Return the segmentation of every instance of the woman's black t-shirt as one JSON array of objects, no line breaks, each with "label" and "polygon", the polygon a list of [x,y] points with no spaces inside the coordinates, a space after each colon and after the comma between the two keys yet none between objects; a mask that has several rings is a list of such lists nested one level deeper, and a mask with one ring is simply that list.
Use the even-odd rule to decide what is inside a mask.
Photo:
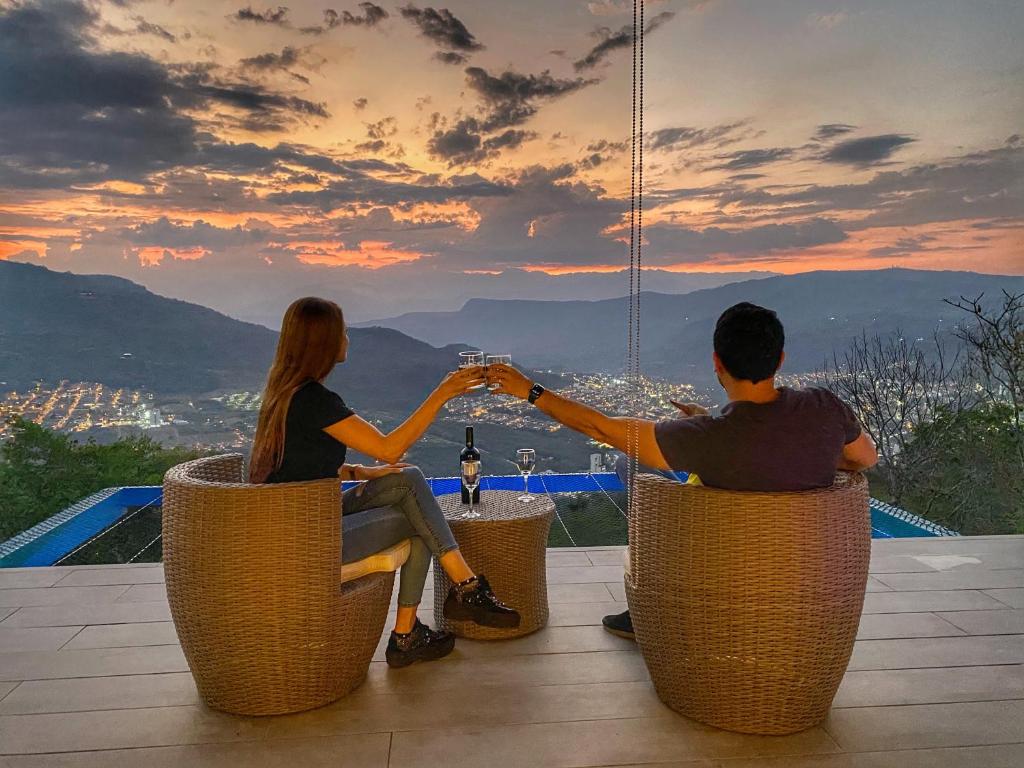
[{"label": "woman's black t-shirt", "polygon": [[339,395],[329,390],[319,382],[309,381],[298,388],[293,396],[287,413],[283,459],[280,467],[266,478],[267,483],[297,482],[337,477],[339,468],[345,463],[347,447],[324,431],[327,427],[351,416],[355,413],[347,406]]}]

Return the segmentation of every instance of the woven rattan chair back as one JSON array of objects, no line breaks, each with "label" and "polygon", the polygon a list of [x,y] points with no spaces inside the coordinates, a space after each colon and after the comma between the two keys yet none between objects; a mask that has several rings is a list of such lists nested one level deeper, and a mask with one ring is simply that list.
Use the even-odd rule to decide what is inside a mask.
[{"label": "woven rattan chair back", "polygon": [[862,611],[870,555],[871,535],[867,483],[861,474],[840,473],[833,487],[816,491],[785,493],[734,492],[681,484],[651,475],[638,475],[629,525],[630,558],[626,589],[637,639],[658,694],[668,706],[698,721],[725,729],[758,734],[786,734],[806,729],[825,718],[850,658]]},{"label": "woven rattan chair back", "polygon": [[232,713],[258,715],[292,712],[316,707],[339,698],[362,681],[382,631],[395,574],[376,574],[340,585],[342,541],[340,483],[336,480],[254,486],[243,482],[243,460],[239,454],[201,458],[170,469],[164,479],[163,514],[163,548],[168,599],[177,633],[200,694],[211,707]]}]

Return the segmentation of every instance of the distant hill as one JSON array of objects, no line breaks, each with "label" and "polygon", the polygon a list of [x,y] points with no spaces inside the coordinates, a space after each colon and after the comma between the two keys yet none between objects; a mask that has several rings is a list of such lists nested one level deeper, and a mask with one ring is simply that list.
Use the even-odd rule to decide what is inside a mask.
[{"label": "distant hill", "polygon": [[[56,272],[33,265],[0,261],[0,379],[12,387],[25,387],[38,379],[100,382],[112,386],[136,388],[164,394],[198,394],[220,389],[254,389],[262,386],[277,343],[277,333],[265,327],[242,322],[197,305],[161,297],[128,280],[107,276],[87,276]],[[457,363],[458,345],[440,349],[387,328],[350,330],[352,365],[338,366],[330,380],[356,408],[361,404],[376,410],[404,410],[415,406]]]},{"label": "distant hill", "polygon": [[[266,327],[242,322],[197,305],[161,297],[125,279],[107,276],[83,276],[0,260],[0,380],[10,388],[27,388],[40,379],[51,383],[64,379],[148,390],[159,396],[197,395],[223,389],[252,391],[262,387],[279,335]],[[338,366],[327,380],[357,412],[390,428],[404,419],[457,363],[457,353],[467,348],[458,344],[438,348],[389,328],[350,329],[350,363]],[[542,468],[572,471],[585,467],[591,448],[585,438],[565,431],[516,429],[494,424],[478,424],[477,438],[489,472],[515,471],[509,462],[518,447],[535,446]],[[434,475],[455,474],[464,432],[461,420],[439,419],[405,457]],[[555,380],[536,372],[534,377],[551,386]]]},{"label": "distant hill", "polygon": [[[861,331],[886,333],[898,329],[915,338],[956,323],[963,314],[943,303],[943,298],[984,293],[992,297],[1002,289],[1024,291],[1024,278],[971,273],[892,269],[869,271],[822,271],[744,281],[681,295],[641,294],[641,355],[645,372],[675,377],[707,378],[714,322],[724,308],[744,300],[776,309],[785,325],[787,333],[787,371],[815,370],[834,348],[842,349]],[[459,342],[512,354],[514,359],[539,367],[615,372],[622,369],[626,346],[627,299],[567,302],[470,300],[457,312],[407,314],[377,323],[433,344]]]}]

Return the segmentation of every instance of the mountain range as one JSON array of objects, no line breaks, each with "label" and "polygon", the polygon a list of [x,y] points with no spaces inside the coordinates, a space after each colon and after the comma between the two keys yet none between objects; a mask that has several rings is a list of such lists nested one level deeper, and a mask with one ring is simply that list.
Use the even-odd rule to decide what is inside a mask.
[{"label": "mountain range", "polygon": [[[276,347],[278,334],[264,326],[243,322],[194,304],[159,296],[128,280],[109,276],[88,276],[57,272],[33,265],[0,261],[0,381],[15,389],[37,381],[87,381],[166,394],[198,394],[222,389],[247,390],[261,389]],[[367,402],[382,410],[404,410],[419,402],[457,363],[460,345],[437,348],[389,328],[350,329],[350,357],[359,364],[338,366],[329,381],[355,403]]]},{"label": "mountain range", "polygon": [[[819,271],[738,282],[679,295],[645,292],[640,295],[642,369],[649,374],[702,382],[709,378],[712,334],[716,318],[726,308],[743,300],[775,309],[785,325],[787,340],[787,372],[813,371],[859,334],[888,334],[898,330],[914,338],[930,336],[935,330],[951,329],[963,313],[943,302],[944,298],[1024,290],[1024,278],[973,273],[888,269],[869,271]],[[492,352],[512,354],[514,360],[534,367],[615,373],[621,371],[626,356],[628,299],[572,302],[471,300],[456,312],[417,312],[379,321],[373,325],[395,329],[432,344],[460,342]]]},{"label": "mountain range", "polygon": [[[252,391],[261,389],[277,343],[278,333],[263,326],[242,322],[201,306],[159,296],[128,280],[109,276],[87,276],[56,272],[37,266],[0,260],[0,390],[30,388],[34,382],[82,381],[145,390],[156,395],[156,403],[183,395],[190,399],[220,390]],[[337,366],[326,383],[364,417],[390,429],[402,421],[457,364],[462,345],[435,347],[391,329],[379,328],[350,328],[349,363]],[[564,430],[558,433],[479,423],[476,437],[489,472],[515,471],[507,460],[524,444],[536,448],[545,468],[574,472],[585,466],[591,448],[586,438]],[[432,475],[454,475],[464,433],[461,419],[439,418],[405,457]],[[555,380],[538,371],[531,376],[551,386]],[[354,454],[352,461],[367,460]]]},{"label": "mountain range", "polygon": [[[302,295],[325,295],[340,303],[350,321],[369,321],[411,311],[453,311],[470,299],[595,300],[615,298],[628,292],[628,274],[624,271],[576,273],[561,275],[512,268],[493,273],[427,269],[415,264],[399,264],[376,270],[353,267],[338,267],[327,270],[296,266],[278,281],[253,281],[240,279],[233,273],[223,274],[197,262],[177,264],[175,269],[148,269],[129,276],[156,293],[207,306],[235,318],[275,328],[279,325],[281,309]],[[683,293],[743,280],[772,276],[772,272],[704,273],[682,273],[653,269],[644,271],[646,285],[656,285],[661,293]]]}]

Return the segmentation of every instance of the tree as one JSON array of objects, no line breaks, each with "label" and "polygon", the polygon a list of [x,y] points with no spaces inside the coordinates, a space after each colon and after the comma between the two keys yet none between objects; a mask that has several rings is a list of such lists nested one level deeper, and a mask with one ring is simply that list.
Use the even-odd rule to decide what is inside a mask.
[{"label": "tree", "polygon": [[[894,504],[900,504],[915,469],[913,465],[925,456],[921,439],[914,435],[915,426],[927,422],[941,409],[954,415],[974,403],[967,381],[968,373],[959,350],[950,350],[948,344],[936,333],[927,344],[908,340],[898,331],[887,337],[862,335],[854,340],[845,352],[834,354],[831,364],[826,363],[823,373],[826,386],[851,406],[878,448],[880,462],[877,472]],[[907,455],[907,446],[915,438],[918,442],[918,453]],[[930,441],[941,442],[941,435],[936,431],[927,436]]]},{"label": "tree", "polygon": [[860,337],[843,356],[835,355],[832,366],[826,366],[825,377],[829,388],[850,403],[877,444],[881,459],[878,471],[893,502],[964,534],[1024,533],[1024,430],[1021,423],[1024,406],[1024,294],[1003,293],[1000,307],[983,301],[983,296],[946,302],[970,314],[970,319],[956,327],[954,335],[961,345],[951,356],[937,335],[928,348],[909,343],[899,334],[887,339]]},{"label": "tree", "polygon": [[1019,433],[1012,419],[1012,408],[1004,403],[986,404],[955,414],[941,410],[932,421],[918,427],[901,461],[912,467],[904,499],[907,507],[927,518],[966,535],[1024,534],[1024,474],[1020,473],[1017,456]]},{"label": "tree", "polygon": [[973,299],[962,297],[958,300],[945,302],[970,314],[973,322],[957,327],[957,334],[967,347],[969,352],[967,360],[972,378],[978,385],[986,401],[993,406],[1008,402],[1011,409],[1010,416],[1017,432],[1017,450],[1020,461],[1019,471],[1024,473],[1024,446],[1022,418],[1024,407],[1024,293],[1012,294],[1004,290],[1002,296],[1002,307],[989,311],[983,304],[984,293]]},{"label": "tree", "polygon": [[12,425],[12,437],[0,447],[0,540],[8,538],[103,488],[130,485],[159,485],[167,469],[198,455],[195,451],[178,448],[167,449],[147,437],[128,437],[109,445],[100,445],[92,441],[82,444],[63,434],[22,419],[16,419]]}]

